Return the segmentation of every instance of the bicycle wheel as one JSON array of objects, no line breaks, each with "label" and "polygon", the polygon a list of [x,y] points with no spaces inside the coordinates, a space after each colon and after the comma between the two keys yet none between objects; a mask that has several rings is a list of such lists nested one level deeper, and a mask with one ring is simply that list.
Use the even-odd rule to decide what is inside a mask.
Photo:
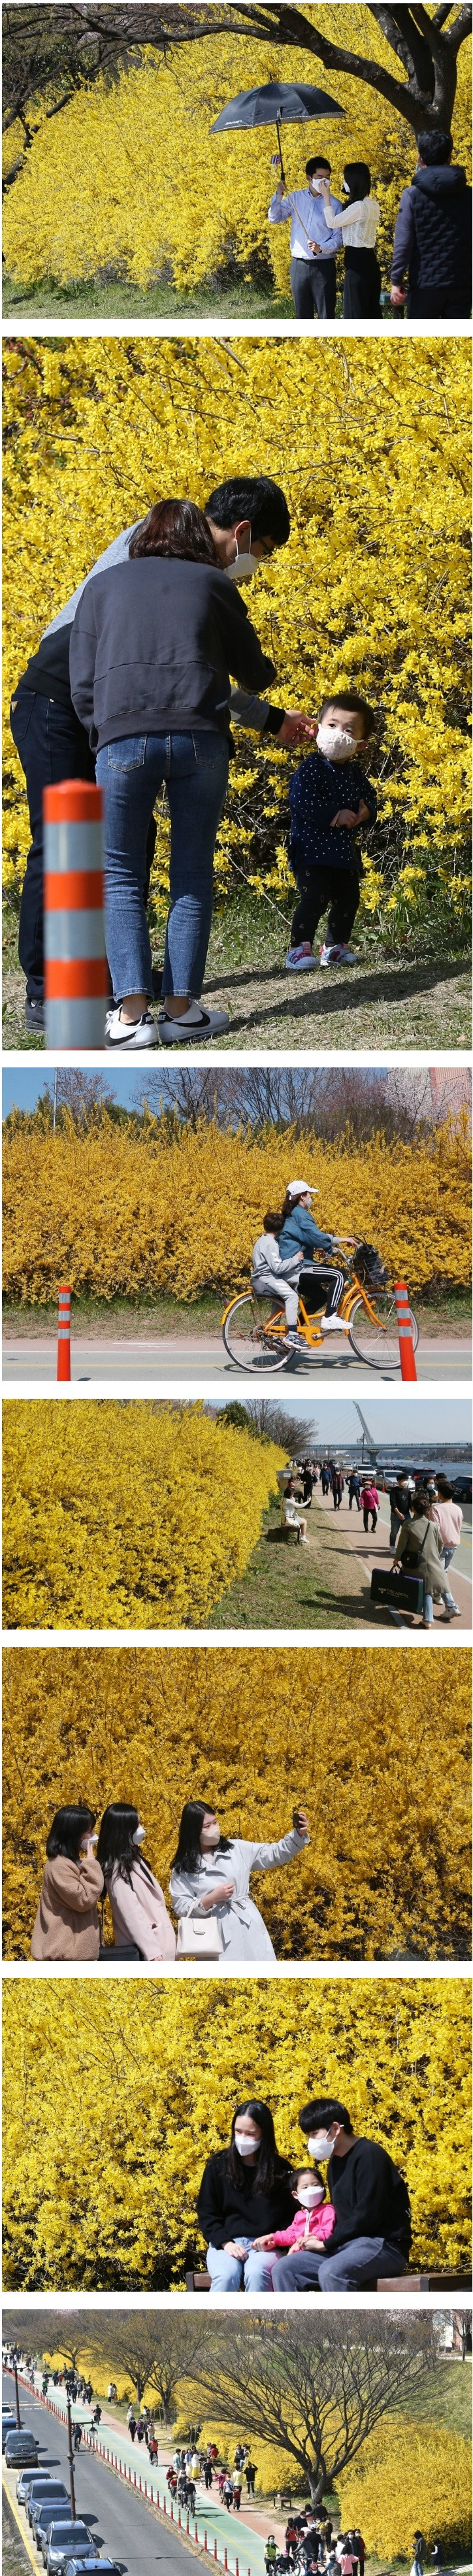
[{"label": "bicycle wheel", "polygon": [[[400,1349],[394,1292],[389,1290],[375,1293],[369,1303],[373,1311],[368,1313],[362,1297],[355,1302],[350,1319],[350,1339],[353,1350],[368,1366],[387,1372],[400,1371]],[[418,1349],[418,1326],[411,1309],[413,1348]]]},{"label": "bicycle wheel", "polygon": [[233,1362],[248,1373],[265,1373],[286,1368],[291,1356],[291,1346],[281,1335],[281,1323],[285,1328],[285,1313],[282,1305],[275,1311],[272,1298],[254,1298],[248,1291],[234,1301],[225,1318],[222,1329],[225,1348]]}]

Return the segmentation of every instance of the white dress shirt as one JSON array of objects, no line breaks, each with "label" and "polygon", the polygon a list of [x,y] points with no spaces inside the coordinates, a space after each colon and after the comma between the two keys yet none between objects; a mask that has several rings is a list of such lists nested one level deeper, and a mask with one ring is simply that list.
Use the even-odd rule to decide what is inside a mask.
[{"label": "white dress shirt", "polygon": [[[344,246],[374,248],[380,219],[380,207],[375,197],[371,196],[351,204],[338,211],[341,202],[331,197],[329,202],[331,218],[334,232],[341,234]],[[329,210],[327,206],[327,222]]]},{"label": "white dress shirt", "polygon": [[[274,194],[269,207],[269,223],[286,222],[291,216],[291,257],[300,259],[311,260],[315,254],[321,257],[335,256],[340,246],[339,237],[330,228],[321,196],[315,196],[308,188],[283,197]],[[340,208],[341,201],[334,198],[330,201],[331,207]]]}]

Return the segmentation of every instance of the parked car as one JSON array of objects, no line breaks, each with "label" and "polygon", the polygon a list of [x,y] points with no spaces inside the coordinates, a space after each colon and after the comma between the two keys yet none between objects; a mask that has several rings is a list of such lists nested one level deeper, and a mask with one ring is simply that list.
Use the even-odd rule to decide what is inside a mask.
[{"label": "parked car", "polygon": [[20,2430],[9,2431],[5,2445],[5,2463],[7,2468],[37,2463],[39,2454],[39,2442],[33,2434],[25,2428]]},{"label": "parked car", "polygon": [[471,1503],[473,1498],[473,1483],[472,1478],[465,1475],[460,1475],[452,1480],[452,1491],[455,1501],[460,1504],[467,1503]]},{"label": "parked car", "polygon": [[40,2490],[46,2498],[51,2482],[51,2473],[40,2468],[36,2471],[26,2467],[20,2472],[16,2488],[17,2500],[27,2508],[29,2502],[40,2497]]},{"label": "parked car", "polygon": [[95,2555],[85,2561],[81,2558],[72,2557],[66,2560],[66,2576],[122,2576],[118,2563],[106,2557]]},{"label": "parked car", "polygon": [[72,2551],[83,2569],[86,2562],[96,2555],[96,2545],[92,2540],[88,2529],[84,2522],[77,2520],[53,2524],[48,2535],[43,2542],[43,2560],[49,2576],[63,2576]]},{"label": "parked car", "polygon": [[53,2485],[52,2492],[48,2496],[47,2500],[41,2501],[30,2512],[30,2522],[37,2549],[41,2549],[43,2535],[52,2521],[54,2512],[59,2517],[61,2511],[65,2514],[70,2512],[69,2498],[65,2486],[58,2481]]},{"label": "parked car", "polygon": [[35,2521],[36,2513],[42,2509],[43,2504],[49,2503],[51,2507],[50,2519],[52,2516],[53,2506],[60,2506],[69,2502],[68,2492],[62,2480],[53,2478],[45,2473],[43,2478],[39,2473],[36,2489],[29,2492],[26,2505],[27,2517],[31,2528],[35,2533]]},{"label": "parked car", "polygon": [[4,2451],[7,2438],[10,2431],[13,2432],[17,2427],[16,2413],[13,2410],[2,2412],[2,2454]]}]

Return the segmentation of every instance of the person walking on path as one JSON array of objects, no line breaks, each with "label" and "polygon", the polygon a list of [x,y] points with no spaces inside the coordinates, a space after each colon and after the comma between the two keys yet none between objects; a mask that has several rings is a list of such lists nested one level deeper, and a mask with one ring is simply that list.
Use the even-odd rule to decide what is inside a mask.
[{"label": "person walking on path", "polygon": [[264,2559],[267,2576],[270,2576],[270,2572],[275,2568],[278,2552],[277,2544],[274,2535],[270,2533],[267,2539],[264,2552]]},{"label": "person walking on path", "polygon": [[437,131],[418,135],[418,159],[411,186],[403,190],[395,228],[391,280],[391,302],[394,308],[406,304],[407,318],[446,319],[468,319],[471,311],[472,281],[471,239],[472,235],[472,191],[467,187],[465,169],[452,163],[453,141],[451,134]]},{"label": "person walking on path", "polygon": [[412,1518],[403,1524],[397,1538],[393,1565],[402,1563],[406,1572],[418,1573],[423,1578],[424,1590],[422,1626],[433,1628],[433,1594],[437,1590],[444,1599],[443,1621],[448,1624],[453,1617],[460,1616],[460,1612],[452,1594],[444,1567],[441,1534],[434,1517],[437,1506],[429,1505],[425,1489],[418,1488],[413,1501]]},{"label": "person walking on path", "polygon": [[341,1506],[345,1484],[343,1472],[341,1468],[336,1468],[332,1481],[332,1490],[333,1502],[335,1511],[339,1510]]},{"label": "person walking on path", "polygon": [[103,1872],[96,1855],[95,1815],[88,1807],[71,1805],[56,1811],[48,1834],[40,1897],[31,1940],[31,1956],[37,1960],[98,1960],[100,1946],[98,1904],[104,1889]]},{"label": "person walking on path", "polygon": [[352,1470],[349,1477],[349,1509],[351,1513],[353,1503],[354,1501],[359,1514],[361,1508],[360,1497],[360,1476],[358,1470]]},{"label": "person walking on path", "polygon": [[255,2488],[256,2466],[252,2463],[251,2459],[247,2459],[245,2465],[245,2474],[247,2489],[247,2496],[254,2496]]},{"label": "person walking on path", "polygon": [[380,319],[381,272],[375,247],[380,218],[380,207],[376,197],[371,195],[371,175],[367,163],[360,161],[346,164],[343,174],[342,187],[345,204],[340,207],[340,201],[332,197],[328,180],[322,174],[321,193],[327,224],[342,239],[344,248],[344,271],[343,314],[345,319]]},{"label": "person walking on path", "polygon": [[379,1496],[374,1479],[371,1478],[364,1483],[361,1493],[361,1503],[363,1511],[364,1532],[368,1534],[370,1518],[373,1535],[376,1529],[379,1506]]},{"label": "person walking on path", "polygon": [[[291,249],[290,282],[296,317],[300,320],[331,319],[335,316],[336,296],[336,256],[340,246],[338,233],[334,231],[324,201],[323,182],[330,196],[330,163],[321,156],[314,156],[305,165],[307,188],[286,194],[284,180],[279,180],[269,206],[269,224],[274,225],[291,220]],[[340,199],[330,198],[330,207],[342,210]]]},{"label": "person walking on path", "polygon": [[391,1487],[389,1496],[390,1506],[390,1546],[393,1551],[399,1531],[404,1521],[409,1518],[411,1499],[411,1493],[409,1480],[406,1474],[400,1474],[396,1483]]},{"label": "person walking on path", "polygon": [[451,1486],[443,1478],[439,1483],[438,1496],[432,1503],[432,1518],[439,1531],[442,1542],[444,1570],[447,1570],[459,1545],[463,1523],[463,1514],[460,1506],[455,1502]]},{"label": "person walking on path", "polygon": [[179,1921],[190,1914],[216,1916],[220,1929],[224,1962],[246,1959],[254,1961],[275,1960],[276,1955],[261,1914],[250,1896],[249,1885],[252,1872],[283,1868],[301,1856],[309,1844],[309,1829],[305,1810],[296,1810],[298,1821],[285,1835],[272,1842],[248,1842],[221,1832],[218,1816],[201,1800],[186,1800],[182,1813],[177,1847],[171,1870],[170,1893],[174,1910]]},{"label": "person walking on path", "polygon": [[204,2484],[207,2491],[211,2491],[213,2480],[213,2473],[211,2460],[207,2455],[204,2465]]}]

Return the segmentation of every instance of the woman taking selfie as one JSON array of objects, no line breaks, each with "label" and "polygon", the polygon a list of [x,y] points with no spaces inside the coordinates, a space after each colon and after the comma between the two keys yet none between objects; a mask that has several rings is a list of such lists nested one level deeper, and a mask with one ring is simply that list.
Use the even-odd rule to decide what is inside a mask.
[{"label": "woman taking selfie", "polygon": [[31,1956],[37,1960],[98,1960],[100,1943],[98,1901],[103,1893],[103,1874],[95,1854],[94,1813],[87,1806],[64,1806],[55,1813],[47,1841],[41,1891],[31,1942]]},{"label": "woman taking selfie", "polygon": [[138,1809],[125,1803],[113,1803],[108,1806],[102,1819],[98,1843],[98,1857],[112,1911],[115,1945],[135,1943],[138,1956],[146,1959],[173,1960],[175,1956],[175,1936],[166,1908],[163,1893],[141,1852],[146,1830],[140,1822]]},{"label": "woman taking selfie", "polygon": [[293,1810],[293,1827],[281,1838],[273,1842],[254,1842],[227,1837],[221,1833],[218,1818],[213,1810],[200,1800],[188,1800],[183,1808],[178,1841],[170,1882],[171,1901],[178,1919],[209,1914],[216,1918],[225,1962],[244,1959],[256,1961],[274,1960],[276,1955],[263,1919],[249,1893],[249,1881],[252,1871],[282,1868],[300,1856],[310,1841],[306,1810]]}]

